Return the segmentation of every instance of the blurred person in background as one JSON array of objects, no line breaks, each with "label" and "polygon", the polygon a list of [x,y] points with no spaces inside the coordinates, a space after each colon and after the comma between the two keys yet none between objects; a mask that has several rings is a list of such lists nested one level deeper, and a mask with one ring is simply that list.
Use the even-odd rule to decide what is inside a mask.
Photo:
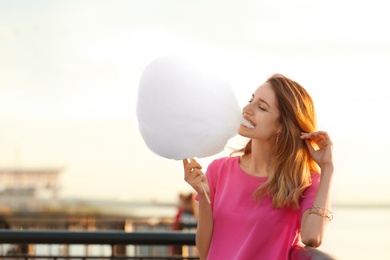
[{"label": "blurred person in background", "polygon": [[0,216],[0,229],[9,229],[10,227],[6,220],[4,219],[5,218]]},{"label": "blurred person in background", "polygon": [[[180,230],[196,228],[197,221],[198,215],[198,202],[194,200],[195,194],[193,193],[189,193],[187,194],[179,194],[179,201],[177,209],[177,213],[174,219],[174,223],[173,230]],[[178,255],[182,255],[182,247],[178,246],[173,248],[173,253]]]}]

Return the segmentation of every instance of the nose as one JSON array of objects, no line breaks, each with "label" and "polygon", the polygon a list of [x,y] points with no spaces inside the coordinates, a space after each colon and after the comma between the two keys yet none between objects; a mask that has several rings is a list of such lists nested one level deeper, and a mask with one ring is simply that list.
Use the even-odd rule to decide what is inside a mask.
[{"label": "nose", "polygon": [[247,105],[243,107],[242,112],[244,114],[253,114],[252,103],[248,103]]}]

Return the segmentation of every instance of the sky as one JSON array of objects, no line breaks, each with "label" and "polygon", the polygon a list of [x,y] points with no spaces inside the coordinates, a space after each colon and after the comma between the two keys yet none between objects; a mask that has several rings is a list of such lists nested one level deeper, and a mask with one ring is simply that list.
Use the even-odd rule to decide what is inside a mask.
[{"label": "sky", "polygon": [[[380,1],[238,1],[174,0],[162,1],[140,0],[115,1],[89,0],[66,1],[50,0],[0,0],[0,167],[42,168],[47,167],[62,169],[60,196],[64,198],[109,199],[128,201],[176,201],[178,193],[192,191],[184,180],[181,162],[160,157],[147,148],[140,134],[135,110],[139,81],[144,68],[155,59],[172,54],[193,55],[232,85],[241,108],[245,105],[254,90],[272,74],[278,72],[290,77],[306,88],[315,101],[319,125],[319,129],[327,131],[333,139],[335,168],[333,199],[335,203],[390,203],[390,171],[388,167],[390,136],[388,97],[390,61],[390,35],[387,28],[390,21],[385,4]],[[215,158],[229,154],[228,150],[220,154],[199,160],[205,168]],[[234,137],[228,143],[233,145],[242,144],[242,138]]]}]

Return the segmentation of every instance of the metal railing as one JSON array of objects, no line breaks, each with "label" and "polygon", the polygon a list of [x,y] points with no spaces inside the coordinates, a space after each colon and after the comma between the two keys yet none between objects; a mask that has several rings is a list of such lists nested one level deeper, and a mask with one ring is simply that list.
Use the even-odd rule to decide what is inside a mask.
[{"label": "metal railing", "polygon": [[[126,246],[130,245],[137,246],[159,246],[194,247],[195,243],[195,233],[192,231],[185,232],[181,231],[149,231],[145,232],[105,231],[89,231],[33,230],[0,230],[0,244],[14,244],[23,245],[25,249],[30,245],[36,245],[40,244],[49,245],[62,245],[66,247],[70,245],[107,245],[111,247],[111,251],[109,255],[97,255],[92,256],[87,254],[80,255],[58,254],[40,255],[29,250],[19,253],[1,253],[0,259],[51,259],[55,260],[60,259],[137,259],[141,260],[152,259],[185,259],[192,260],[199,259],[196,255],[191,257],[185,249],[181,255],[130,255],[126,250]],[[292,251],[291,256],[291,260],[304,260],[308,259],[317,260],[330,260],[335,259],[330,255],[316,249],[308,247],[303,248],[297,246]]]}]

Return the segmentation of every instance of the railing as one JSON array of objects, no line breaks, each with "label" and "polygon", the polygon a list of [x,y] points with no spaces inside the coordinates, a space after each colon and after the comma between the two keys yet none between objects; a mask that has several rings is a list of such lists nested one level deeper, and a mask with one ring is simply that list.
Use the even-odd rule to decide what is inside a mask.
[{"label": "railing", "polygon": [[[195,243],[195,233],[191,231],[186,232],[180,231],[158,231],[138,232],[110,231],[81,231],[37,230],[0,230],[0,244],[17,244],[26,246],[39,244],[52,245],[56,244],[61,245],[109,245],[111,248],[111,254],[104,256],[94,256],[84,255],[72,256],[68,254],[54,255],[39,255],[32,252],[24,252],[17,254],[2,254],[0,259],[51,259],[55,260],[60,259],[137,259],[141,260],[148,259],[186,259],[191,260],[200,259],[196,256],[190,256],[185,253],[183,255],[149,256],[145,255],[139,256],[128,256],[126,250],[122,249],[127,245],[142,246],[154,246],[158,245],[165,246],[193,247]],[[291,260],[331,260],[335,258],[319,250],[308,247],[295,247],[291,254]],[[117,250],[118,245],[122,250]]]}]

